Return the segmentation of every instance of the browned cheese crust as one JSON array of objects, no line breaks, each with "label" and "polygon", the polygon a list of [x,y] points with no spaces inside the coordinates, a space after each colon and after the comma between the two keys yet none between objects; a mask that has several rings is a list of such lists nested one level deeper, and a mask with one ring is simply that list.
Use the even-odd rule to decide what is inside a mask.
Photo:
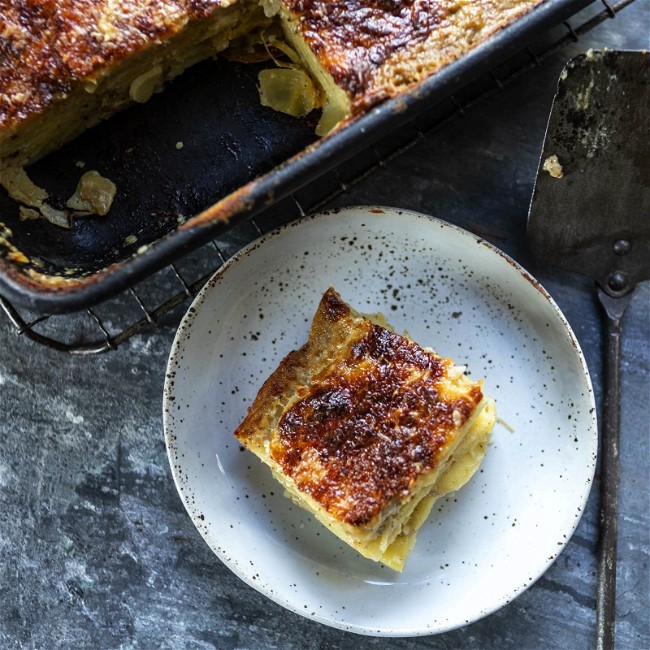
[{"label": "browned cheese crust", "polygon": [[390,509],[407,500],[419,479],[433,471],[447,455],[445,447],[454,445],[456,435],[483,398],[479,382],[460,394],[448,394],[444,383],[452,362],[425,350],[415,343],[356,315],[331,288],[322,298],[313,322],[308,343],[285,358],[261,389],[246,418],[234,434],[250,448],[261,445],[260,431],[273,431],[268,454],[300,491],[311,496],[336,520],[352,526],[374,527]]},{"label": "browned cheese crust", "polygon": [[[260,24],[262,9],[255,0],[0,0],[0,167],[28,165],[134,101],[146,101],[154,90],[189,66],[227,47],[228,42]],[[415,85],[545,0],[262,0],[270,13],[280,9],[285,28],[300,40],[320,83],[334,81],[336,99],[327,100],[322,133]]]},{"label": "browned cheese crust", "polygon": [[204,18],[220,7],[230,5],[228,0],[0,0],[0,129],[10,127],[46,109],[56,98],[62,98],[73,89],[78,82],[89,78],[98,72],[103,72],[154,43],[168,39],[183,29],[189,20]]},{"label": "browned cheese crust", "polygon": [[423,80],[447,64],[461,56],[545,0],[282,0],[301,36],[316,55],[320,63],[332,76],[336,84],[348,94],[352,105],[352,115],[357,114]]}]

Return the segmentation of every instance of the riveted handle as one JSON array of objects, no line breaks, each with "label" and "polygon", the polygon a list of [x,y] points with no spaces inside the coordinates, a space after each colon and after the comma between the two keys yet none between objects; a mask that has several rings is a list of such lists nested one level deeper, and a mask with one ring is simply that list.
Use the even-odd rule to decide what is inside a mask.
[{"label": "riveted handle", "polygon": [[600,477],[601,481],[600,531],[598,565],[597,602],[597,650],[612,650],[615,644],[616,577],[619,475],[620,409],[621,320],[633,292],[617,298],[612,297],[599,288],[598,297],[606,316],[606,332],[604,366],[603,407],[601,429]]}]

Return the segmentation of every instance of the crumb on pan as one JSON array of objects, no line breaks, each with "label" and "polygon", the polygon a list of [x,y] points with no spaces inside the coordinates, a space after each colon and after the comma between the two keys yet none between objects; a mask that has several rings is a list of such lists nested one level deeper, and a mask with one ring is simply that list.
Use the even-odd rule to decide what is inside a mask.
[{"label": "crumb on pan", "polygon": [[561,179],[564,174],[563,168],[559,161],[557,155],[550,155],[544,162],[543,166],[543,170],[548,172],[553,178]]}]

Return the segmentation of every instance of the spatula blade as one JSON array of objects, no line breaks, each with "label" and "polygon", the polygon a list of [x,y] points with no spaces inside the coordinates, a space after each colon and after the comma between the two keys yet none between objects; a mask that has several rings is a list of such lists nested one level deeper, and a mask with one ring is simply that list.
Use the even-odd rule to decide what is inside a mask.
[{"label": "spatula blade", "polygon": [[650,278],[650,122],[649,118],[650,86],[650,61],[647,52],[605,51],[590,51],[571,60],[562,72],[548,125],[529,213],[528,236],[530,250],[539,261],[590,276],[610,295],[625,295],[637,282]]}]

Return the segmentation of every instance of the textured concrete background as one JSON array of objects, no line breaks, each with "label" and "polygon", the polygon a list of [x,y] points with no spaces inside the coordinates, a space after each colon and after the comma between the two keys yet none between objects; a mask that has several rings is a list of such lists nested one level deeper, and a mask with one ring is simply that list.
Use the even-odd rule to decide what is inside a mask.
[{"label": "textured concrete background", "polygon": [[[134,339],[115,352],[92,358],[75,358],[43,348],[16,335],[7,320],[0,317],[0,648],[201,648],[205,649],[414,648],[591,648],[594,642],[598,477],[582,521],[564,553],[533,587],[500,611],[465,628],[447,634],[415,639],[374,639],[334,630],[287,612],[237,579],[210,551],[186,515],[172,481],[162,436],[161,403],[165,366],[178,318],[173,316],[152,332]],[[428,212],[481,234],[531,269],[562,307],[584,350],[600,404],[601,400],[601,322],[589,280],[533,267],[523,244],[528,203],[555,83],[564,60],[590,47],[648,48],[648,1],[638,0],[615,19],[598,27],[578,44],[565,47],[548,63],[455,120],[342,196],[336,204],[386,204]],[[650,376],[650,285],[639,288],[624,321],[623,360],[621,511],[619,530],[619,572],[617,613],[619,648],[650,648],[648,551],[650,499],[648,463]],[[75,331],[90,331],[85,315],[72,320]]]}]

